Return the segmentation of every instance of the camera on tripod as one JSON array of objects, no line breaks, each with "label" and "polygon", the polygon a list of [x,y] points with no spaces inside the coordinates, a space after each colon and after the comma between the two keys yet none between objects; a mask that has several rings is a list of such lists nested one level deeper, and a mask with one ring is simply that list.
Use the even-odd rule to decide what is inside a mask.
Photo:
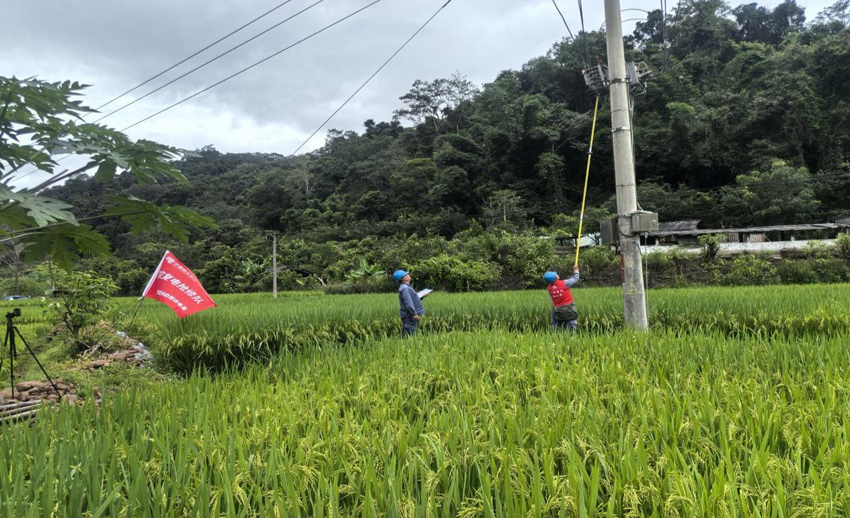
[{"label": "camera on tripod", "polygon": [[[59,390],[42,365],[35,353],[26,341],[14,323],[13,319],[21,316],[21,312],[20,308],[15,308],[6,314],[6,318],[7,322],[4,343],[4,350],[8,345],[8,356],[10,364],[10,385],[12,398],[14,398],[15,384],[15,376],[14,361],[18,354],[16,343],[16,338],[20,338],[27,350],[33,358],[57,394],[61,397]],[[4,359],[0,355],[0,365],[1,367]]]}]

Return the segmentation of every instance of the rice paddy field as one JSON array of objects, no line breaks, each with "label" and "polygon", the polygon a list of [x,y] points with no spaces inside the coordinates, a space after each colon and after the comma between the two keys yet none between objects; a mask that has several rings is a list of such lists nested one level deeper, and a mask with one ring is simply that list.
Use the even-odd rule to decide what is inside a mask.
[{"label": "rice paddy field", "polygon": [[[545,291],[471,294],[434,294],[424,301],[428,315],[417,338],[399,340],[396,296],[248,295],[217,297],[220,307],[179,322],[167,309],[145,301],[132,326],[154,352],[159,368],[183,374],[153,387],[133,385],[104,395],[102,403],[42,412],[34,423],[0,428],[0,516],[74,516],[571,517],[643,516],[850,517],[850,285],[660,290],[649,295],[652,331],[640,335],[622,330],[620,290],[576,289],[582,331],[576,337],[548,332],[548,301]],[[113,316],[129,323],[133,300],[120,300]]]}]

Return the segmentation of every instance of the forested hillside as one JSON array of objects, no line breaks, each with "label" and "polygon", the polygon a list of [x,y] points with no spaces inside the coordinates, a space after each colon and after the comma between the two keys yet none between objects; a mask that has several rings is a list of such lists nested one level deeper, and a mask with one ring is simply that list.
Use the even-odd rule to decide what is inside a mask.
[{"label": "forested hillside", "polygon": [[[157,235],[130,235],[123,224],[104,220],[98,226],[109,238],[117,256],[109,268],[143,279],[166,245],[202,265],[209,276],[215,268],[239,272],[244,286],[264,284],[270,246],[265,237],[270,230],[281,233],[282,263],[340,279],[365,257],[357,251],[346,255],[335,244],[369,242],[382,265],[389,261],[379,244],[409,242],[411,234],[444,244],[397,252],[397,261],[411,261],[405,254],[439,253],[451,237],[480,235],[493,227],[540,234],[573,232],[581,195],[594,95],[586,87],[580,70],[590,63],[605,62],[604,33],[596,31],[554,44],[547,55],[531,59],[519,70],[506,70],[484,86],[473,85],[463,75],[418,81],[400,98],[398,110],[386,121],[367,120],[360,131],[329,131],[324,147],[294,158],[271,154],[224,154],[209,145],[179,165],[190,182],[137,185],[120,180],[109,184],[74,179],[50,194],[76,206],[83,216],[94,212],[106,192],[123,192],[161,204],[185,205],[218,220],[220,230],[193,236],[190,244],[173,243]],[[700,219],[706,227],[830,221],[850,214],[850,1],[842,0],[822,13],[809,13],[789,0],[772,9],[750,4],[732,8],[722,0],[692,0],[669,12],[666,24],[660,10],[651,13],[627,39],[627,60],[645,62],[654,75],[644,95],[635,98],[634,131],[640,206],[660,213],[661,220]],[[589,221],[613,211],[614,180],[607,95],[602,97],[589,193]]]}]

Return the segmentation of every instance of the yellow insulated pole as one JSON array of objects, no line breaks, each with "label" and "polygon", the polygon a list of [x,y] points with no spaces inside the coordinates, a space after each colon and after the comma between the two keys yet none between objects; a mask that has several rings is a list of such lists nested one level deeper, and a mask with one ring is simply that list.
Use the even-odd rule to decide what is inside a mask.
[{"label": "yellow insulated pole", "polygon": [[595,135],[595,131],[599,102],[599,93],[596,98],[594,110],[591,134],[587,157],[587,162],[586,171],[581,208],[578,233],[576,241],[576,252],[574,266],[578,266],[583,224],[583,219],[585,208],[590,169],[592,157],[592,152]]}]

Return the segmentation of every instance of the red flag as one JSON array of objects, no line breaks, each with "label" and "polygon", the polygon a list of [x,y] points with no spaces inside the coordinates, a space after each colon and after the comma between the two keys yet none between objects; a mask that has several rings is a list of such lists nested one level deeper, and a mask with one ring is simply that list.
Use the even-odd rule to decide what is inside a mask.
[{"label": "red flag", "polygon": [[197,277],[181,262],[170,251],[166,251],[156,270],[147,285],[142,295],[144,297],[160,301],[167,305],[181,318],[217,306],[204,289]]}]

